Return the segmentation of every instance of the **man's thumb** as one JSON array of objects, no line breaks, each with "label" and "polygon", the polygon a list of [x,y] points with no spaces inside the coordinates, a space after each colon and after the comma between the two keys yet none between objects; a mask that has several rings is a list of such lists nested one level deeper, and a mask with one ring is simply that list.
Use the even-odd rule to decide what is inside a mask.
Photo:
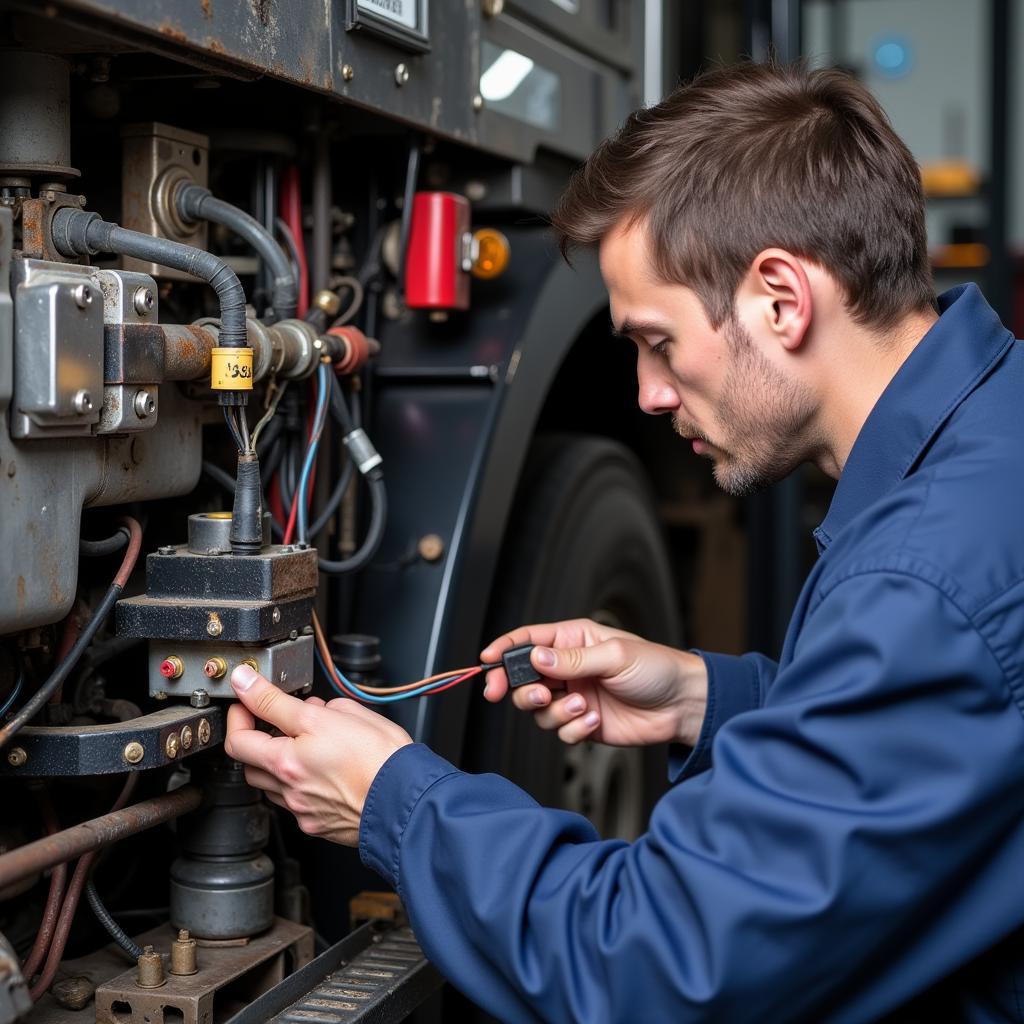
[{"label": "man's thumb", "polygon": [[588,647],[560,648],[535,647],[531,656],[532,665],[543,675],[549,678],[566,680],[589,677],[611,677],[622,671],[625,665],[626,657],[621,641],[616,639],[605,641]]}]

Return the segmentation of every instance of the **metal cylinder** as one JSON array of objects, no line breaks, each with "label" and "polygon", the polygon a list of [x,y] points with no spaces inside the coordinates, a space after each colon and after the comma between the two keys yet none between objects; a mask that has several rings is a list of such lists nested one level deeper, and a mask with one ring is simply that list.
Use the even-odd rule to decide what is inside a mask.
[{"label": "metal cylinder", "polygon": [[171,944],[170,959],[170,973],[179,976],[190,976],[198,972],[197,951],[197,942],[186,929],[181,929],[176,940]]},{"label": "metal cylinder", "polygon": [[0,175],[34,176],[55,181],[78,176],[79,171],[70,166],[70,75],[68,62],[62,58],[46,54],[17,50],[0,51]]},{"label": "metal cylinder", "polygon": [[[215,512],[211,513],[195,513],[188,517],[188,548],[190,552],[196,554],[226,553],[231,551],[230,535],[233,516],[228,512]],[[271,517],[269,512],[264,512],[262,526],[264,548],[271,543]]]},{"label": "metal cylinder", "polygon": [[140,988],[155,988],[162,987],[166,981],[161,953],[156,952],[152,946],[145,946],[142,955],[138,956],[136,983]]},{"label": "metal cylinder", "polygon": [[202,810],[182,821],[179,831],[183,854],[172,863],[170,871],[170,919],[173,926],[201,939],[234,939],[250,936],[266,930],[273,924],[274,864],[261,852],[269,836],[269,815],[257,792],[246,784],[241,766],[230,761],[219,768],[205,788],[206,802]]}]

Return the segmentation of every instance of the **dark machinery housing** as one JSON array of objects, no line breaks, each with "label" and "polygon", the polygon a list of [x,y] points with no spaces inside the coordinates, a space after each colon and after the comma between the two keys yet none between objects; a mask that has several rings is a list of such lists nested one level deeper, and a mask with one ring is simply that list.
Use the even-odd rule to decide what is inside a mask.
[{"label": "dark machinery housing", "polygon": [[[678,639],[674,587],[635,437],[607,436],[604,411],[630,400],[628,362],[585,355],[606,330],[605,297],[593,259],[569,269],[556,254],[543,222],[573,166],[640,101],[644,6],[627,0],[512,0],[474,4],[363,0],[154,3],[150,0],[0,1],[0,628],[0,1024],[19,1020],[133,1022],[398,1019],[439,985],[392,902],[353,916],[377,920],[352,932],[349,899],[375,884],[351,852],[303,842],[290,820],[263,804],[221,749],[231,669],[247,662],[287,692],[326,694],[341,674],[358,692],[389,701],[383,680],[427,679],[452,665],[474,664],[482,639],[521,620],[592,614],[667,642]],[[503,770],[548,801],[574,806],[622,835],[642,827],[652,765],[628,752],[561,752],[463,685],[427,699],[432,685],[387,708],[416,737],[468,768]]]}]

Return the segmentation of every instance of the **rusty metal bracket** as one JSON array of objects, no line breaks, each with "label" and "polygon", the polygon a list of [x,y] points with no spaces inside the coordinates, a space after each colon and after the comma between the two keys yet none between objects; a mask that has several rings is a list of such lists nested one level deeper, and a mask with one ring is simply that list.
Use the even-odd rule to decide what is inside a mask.
[{"label": "rusty metal bracket", "polygon": [[[221,742],[224,735],[223,710],[217,707],[195,708],[185,705],[174,705],[129,721],[92,726],[52,727],[24,727],[17,735],[16,746],[11,747],[6,758],[0,761],[0,776],[27,778],[110,774],[159,768],[193,754],[204,751]],[[22,753],[12,757],[16,750]]]}]

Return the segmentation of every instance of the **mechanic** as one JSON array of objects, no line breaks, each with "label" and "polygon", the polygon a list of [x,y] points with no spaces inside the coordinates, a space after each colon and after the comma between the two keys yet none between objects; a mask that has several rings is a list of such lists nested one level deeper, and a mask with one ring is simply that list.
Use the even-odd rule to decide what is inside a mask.
[{"label": "mechanic", "polygon": [[[628,119],[574,177],[553,221],[564,247],[597,246],[615,329],[637,345],[640,407],[668,417],[731,494],[744,494],[778,480],[808,460],[839,480],[830,509],[815,535],[820,554],[795,608],[780,661],[676,651],[586,621],[526,626],[484,649],[484,662],[527,640],[544,681],[515,691],[515,703],[568,743],[675,744],[670,788],[638,841],[602,840],[579,815],[541,807],[506,779],[460,772],[388,720],[348,700],[295,700],[243,667],[236,670],[227,747],[272,801],[294,812],[303,831],[351,846],[399,892],[426,953],[455,985],[501,1020],[618,1021],[1024,1020],[1024,676],[1024,352],[972,284],[933,298],[919,169],[868,90],[839,71],[747,64],[717,69]],[[503,670],[489,674],[485,697],[501,701],[508,689]],[[256,717],[277,726],[283,737],[255,730]]]}]

